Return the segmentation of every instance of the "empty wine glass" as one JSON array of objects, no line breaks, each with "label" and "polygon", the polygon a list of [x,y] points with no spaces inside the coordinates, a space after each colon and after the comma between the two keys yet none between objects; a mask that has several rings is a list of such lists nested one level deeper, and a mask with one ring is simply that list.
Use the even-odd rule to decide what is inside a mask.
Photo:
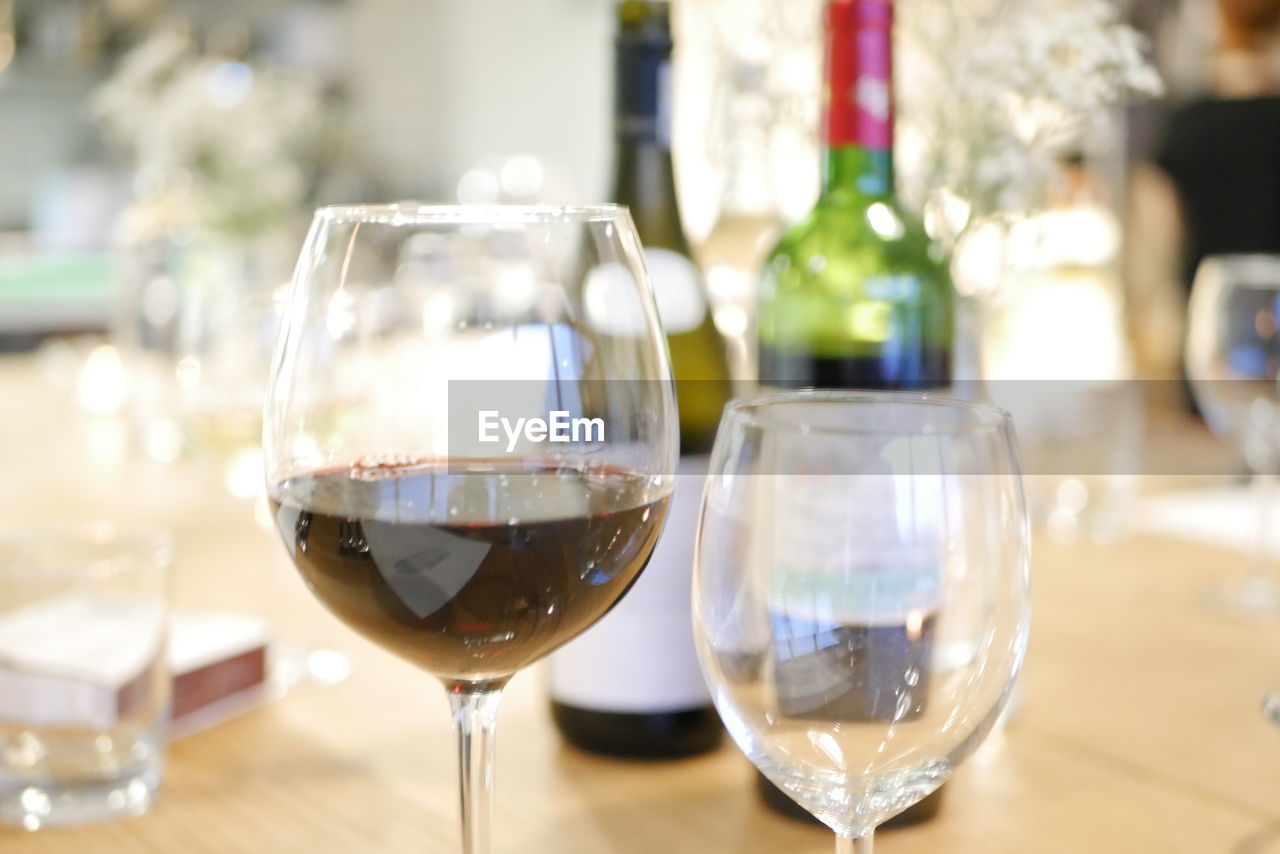
[{"label": "empty wine glass", "polygon": [[1214,605],[1242,618],[1280,619],[1280,584],[1269,548],[1275,502],[1276,480],[1280,467],[1280,396],[1276,384],[1280,371],[1280,336],[1276,335],[1280,314],[1280,256],[1239,255],[1207,257],[1197,270],[1189,305],[1186,365],[1194,396],[1212,432],[1236,443],[1251,473],[1258,515],[1252,567],[1248,572],[1226,581],[1210,593]]},{"label": "empty wine glass", "polygon": [[1028,630],[1028,523],[1010,418],[998,408],[914,394],[807,391],[736,401],[728,406],[715,443],[701,516],[694,583],[695,637],[716,705],[737,745],[770,780],[837,833],[837,851],[870,854],[875,827],[936,790],[988,734],[1007,700],[1024,654]]},{"label": "empty wine glass", "polygon": [[[321,603],[356,632],[440,679],[447,689],[458,734],[463,852],[488,853],[495,719],[500,691],[511,676],[590,627],[616,603],[642,570],[658,537],[672,488],[677,449],[676,412],[666,351],[630,215],[621,207],[420,207],[394,206],[325,208],[317,213],[296,270],[268,392],[264,436],[268,490],[277,526],[300,574]],[[361,391],[334,399],[332,387]]]}]

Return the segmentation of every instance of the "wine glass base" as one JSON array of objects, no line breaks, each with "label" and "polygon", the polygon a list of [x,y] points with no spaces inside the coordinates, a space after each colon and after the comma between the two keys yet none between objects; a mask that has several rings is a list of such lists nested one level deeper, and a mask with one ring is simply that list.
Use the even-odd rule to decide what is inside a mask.
[{"label": "wine glass base", "polygon": [[1273,723],[1280,724],[1280,689],[1275,689],[1264,696],[1262,707],[1263,714]]},{"label": "wine glass base", "polygon": [[1232,579],[1210,590],[1206,598],[1208,605],[1214,610],[1236,619],[1257,622],[1280,622],[1280,581],[1269,576],[1250,575]]},{"label": "wine glass base", "polygon": [[272,692],[276,697],[282,697],[294,689],[307,684],[322,685],[335,685],[341,683],[350,675],[351,666],[346,654],[332,650],[313,648],[286,640],[277,640],[272,644],[269,680]]}]

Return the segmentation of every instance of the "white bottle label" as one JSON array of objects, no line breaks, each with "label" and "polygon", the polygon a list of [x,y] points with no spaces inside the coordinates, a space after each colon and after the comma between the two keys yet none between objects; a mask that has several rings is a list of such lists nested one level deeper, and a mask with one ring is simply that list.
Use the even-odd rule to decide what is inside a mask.
[{"label": "white bottle label", "polygon": [[701,499],[709,461],[707,457],[688,457],[681,460],[663,534],[645,571],[625,597],[603,620],[551,656],[549,663],[550,693],[554,701],[596,711],[631,713],[671,712],[710,704],[710,696],[697,661],[692,630],[691,587],[694,542]]},{"label": "white bottle label", "polygon": [[771,610],[831,626],[896,626],[932,614],[939,604],[941,579],[939,569],[942,556],[942,478],[935,475],[868,475],[816,474],[776,477],[774,536],[772,546],[774,581],[770,589]]},{"label": "white bottle label", "polygon": [[702,324],[708,308],[701,281],[697,269],[689,259],[673,251],[659,248],[646,248],[644,252],[645,264],[653,284],[653,291],[660,319],[667,335],[693,331]]},{"label": "white bottle label", "polygon": [[784,449],[784,473],[771,477],[773,520],[771,610],[840,626],[895,626],[923,618],[937,609],[941,593],[941,568],[945,554],[945,523],[955,487],[940,471],[941,462],[932,443],[903,438],[878,448],[878,438],[859,445],[856,437],[827,443],[818,435],[807,446]]},{"label": "white bottle label", "polygon": [[[689,259],[673,251],[659,248],[646,248],[644,252],[645,263],[659,317],[666,334],[677,334],[696,330],[702,323],[709,308],[697,269]],[[650,330],[632,272],[627,266],[614,262],[599,264],[589,272],[585,283],[584,304],[588,321],[597,331],[610,336],[645,337]]]}]

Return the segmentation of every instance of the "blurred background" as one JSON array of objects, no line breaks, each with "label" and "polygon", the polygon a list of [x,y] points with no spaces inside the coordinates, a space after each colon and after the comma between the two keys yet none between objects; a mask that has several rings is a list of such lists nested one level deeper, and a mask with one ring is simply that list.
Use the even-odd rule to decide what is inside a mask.
[{"label": "blurred background", "polygon": [[[1280,529],[1271,518],[1280,445],[1280,0],[897,0],[895,160],[900,198],[950,254],[958,333],[955,379],[986,381],[989,396],[1015,411],[1037,532],[1036,570],[1048,638],[1022,714],[1070,733],[1053,750],[1103,742],[1133,767],[1162,767],[1160,779],[1237,781],[1242,826],[1274,821],[1275,762],[1259,763],[1259,700],[1277,672],[1274,619],[1280,614]],[[608,202],[613,156],[615,3],[588,0],[0,0],[0,436],[11,425],[0,504],[14,526],[115,511],[166,524],[179,532],[178,601],[266,615],[315,681],[394,685],[309,609],[274,537],[262,485],[260,404],[285,289],[313,208],[327,203],[380,202]],[[758,268],[784,226],[808,215],[820,190],[822,0],[675,0],[673,153],[680,213],[740,390],[752,386]],[[1185,357],[1194,281],[1202,294],[1245,292],[1243,303],[1200,301],[1212,382],[1193,395]],[[1234,594],[1250,619],[1223,627],[1200,599],[1253,554],[1254,572]],[[1171,823],[1166,840],[1131,837],[1129,815],[1120,813],[1117,850],[1170,850],[1184,829]],[[1216,269],[1204,259],[1243,253],[1270,257],[1260,268]],[[1101,662],[1124,652],[1107,687],[1081,698]],[[1061,839],[1078,831],[1074,805],[1062,803]],[[1082,781],[1108,807],[1129,796]],[[1191,727],[1203,744],[1192,762],[1180,750]],[[1152,803],[1149,817],[1184,812],[1174,799]],[[1248,472],[1263,475],[1253,496],[1241,487]],[[1160,717],[1168,709],[1196,708],[1202,716]],[[1202,836],[1218,841],[1228,832],[1210,821]]]},{"label": "blurred background", "polygon": [[[236,495],[258,492],[257,412],[281,297],[310,214],[317,205],[357,201],[562,202],[607,200],[612,153],[613,6],[599,0],[462,3],[430,0],[0,0],[0,352],[37,351],[48,376],[69,389],[80,409],[126,420],[125,450],[162,463],[210,447],[228,461],[228,485]],[[898,7],[896,168],[900,195],[951,254],[959,320],[957,378],[997,382],[1061,380],[1084,384],[1056,404],[1018,413],[1032,472],[1069,446],[1092,481],[1037,488],[1038,515],[1065,537],[1115,538],[1136,494],[1144,427],[1131,379],[1169,412],[1194,410],[1182,360],[1188,297],[1201,258],[1228,252],[1280,253],[1280,179],[1275,161],[1280,4],[1269,0],[1203,0],[1064,3],[1053,0],[904,0]],[[819,191],[822,39],[819,0],[687,0],[675,4],[674,155],[680,211],[740,388],[750,386],[758,266],[783,226],[805,216]],[[1081,489],[1092,509],[1115,505],[1090,522]]]},{"label": "blurred background", "polygon": [[[607,197],[611,154],[613,6],[598,0],[462,3],[431,0],[0,0],[0,352],[50,348],[48,364],[81,371],[92,353],[117,382],[83,382],[88,410],[128,412],[137,446],[153,459],[172,459],[190,447],[191,436],[251,440],[277,301],[313,207],[325,203],[416,199],[443,202],[599,201]],[[1169,380],[1156,392],[1175,409],[1191,405],[1180,378],[1187,293],[1198,257],[1228,251],[1280,251],[1230,239],[1249,230],[1227,217],[1225,246],[1188,238],[1179,196],[1220,177],[1200,160],[1193,126],[1171,143],[1170,130],[1181,107],[1226,93],[1251,97],[1276,88],[1277,4],[1268,0],[1143,0],[1114,4],[948,0],[946,34],[930,29],[929,3],[903,2],[899,11],[897,165],[901,195],[949,247],[966,330],[959,374],[990,380]],[[674,153],[681,213],[741,380],[748,380],[756,267],[781,227],[806,215],[818,193],[821,42],[817,1],[689,0],[676,4]],[[1267,244],[1270,219],[1246,214],[1260,243]],[[1116,34],[1112,16],[1137,32]]]},{"label": "blurred background", "polygon": [[[481,198],[498,191],[497,176],[506,165],[506,184],[520,196],[598,197],[606,166],[608,90],[610,50],[610,9],[592,0],[554,0],[535,9],[520,3],[471,4],[399,2],[217,2],[6,0],[0,7],[0,342],[7,349],[28,346],[46,332],[107,328],[112,251],[174,228],[201,202],[233,208],[247,195],[261,195],[256,176],[297,172],[255,223],[220,223],[218,210],[193,214],[225,232],[293,225],[318,203],[355,200]],[[516,59],[527,72],[516,81],[501,74],[489,59],[496,51]],[[195,199],[187,186],[214,178],[219,199]],[[547,54],[552,39],[568,49]],[[121,213],[132,207],[136,216],[122,224]],[[491,109],[469,109],[479,99]]]},{"label": "blurred background", "polygon": [[[475,4],[402,0],[3,0],[0,4],[0,350],[29,348],[47,334],[108,329],[112,300],[142,244],[176,230],[236,233],[296,229],[316,204],[354,200],[523,201],[599,200],[606,194],[610,152],[611,8],[597,0],[546,0],[534,5],[507,0]],[[1110,299],[1124,339],[1104,349],[1098,371],[1135,369],[1143,377],[1176,377],[1186,273],[1179,244],[1177,204],[1158,162],[1171,116],[1179,105],[1255,73],[1243,54],[1266,54],[1276,40],[1274,3],[1135,0],[1119,6],[1140,33],[1164,82],[1164,95],[1114,113],[1112,134],[1082,134],[1072,179],[1046,207],[1092,209],[1082,217],[1060,218],[1055,228],[1091,229],[1095,265],[1121,271]],[[690,0],[678,5],[676,159],[684,221],[695,246],[704,242],[718,218],[730,170],[755,169],[768,175],[761,202],[779,222],[802,217],[818,191],[817,104],[820,47],[812,0],[782,7],[753,0]],[[899,168],[908,184],[913,170],[909,134],[900,135]],[[903,51],[901,85],[911,121],[911,55]],[[997,360],[1018,360],[1007,341],[992,343]],[[730,311],[721,326],[731,336],[744,322]],[[275,186],[264,201],[262,174]]]}]

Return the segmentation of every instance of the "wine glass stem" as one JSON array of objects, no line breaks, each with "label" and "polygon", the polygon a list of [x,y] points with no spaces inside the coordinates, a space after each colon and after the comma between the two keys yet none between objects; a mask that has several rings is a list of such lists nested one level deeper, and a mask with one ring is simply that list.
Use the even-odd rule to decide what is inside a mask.
[{"label": "wine glass stem", "polygon": [[836,841],[836,854],[873,854],[873,830],[868,830],[859,837],[848,837],[837,834]]},{"label": "wine glass stem", "polygon": [[1252,488],[1257,515],[1257,526],[1253,572],[1253,576],[1260,581],[1268,580],[1272,561],[1269,547],[1272,518],[1275,505],[1277,476],[1269,471],[1256,471],[1252,478]]},{"label": "wine glass stem", "polygon": [[448,688],[455,730],[458,739],[460,784],[462,854],[489,854],[492,819],[492,799],[496,716],[502,689],[486,683],[482,686],[455,684]]}]

